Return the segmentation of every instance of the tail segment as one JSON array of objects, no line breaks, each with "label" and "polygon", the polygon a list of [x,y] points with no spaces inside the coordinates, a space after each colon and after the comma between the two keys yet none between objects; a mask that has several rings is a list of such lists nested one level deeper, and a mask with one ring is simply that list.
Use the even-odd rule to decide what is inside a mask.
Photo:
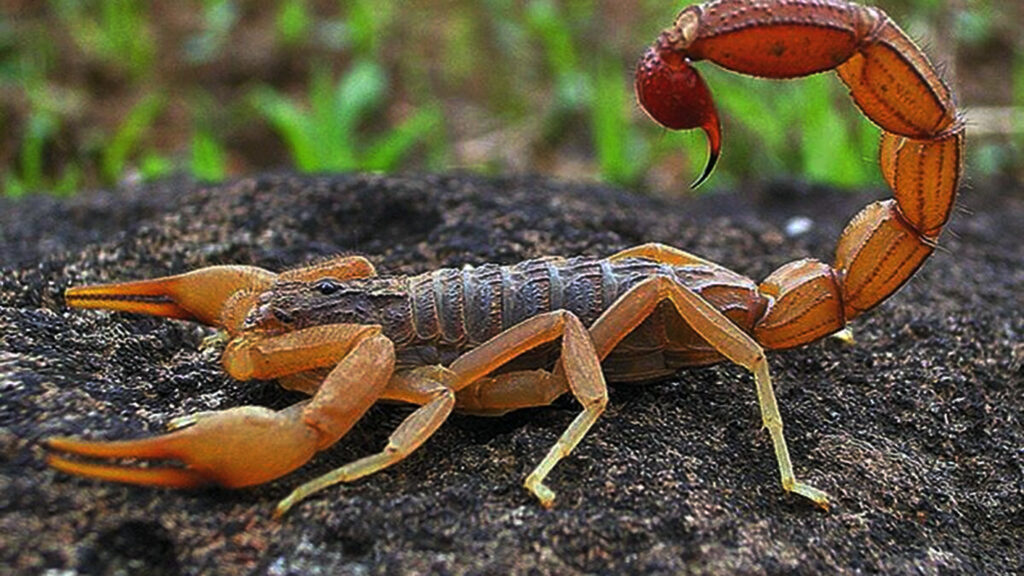
[{"label": "tail segment", "polygon": [[921,50],[881,10],[837,0],[720,0],[686,8],[651,48],[659,57],[645,56],[638,71],[637,87],[641,105],[658,121],[671,128],[704,127],[705,110],[715,110],[695,70],[694,79],[668,97],[658,90],[641,91],[640,85],[660,85],[647,79],[667,74],[656,67],[691,69],[690,62],[705,59],[736,72],[771,78],[791,78],[835,69],[863,113],[883,129],[879,163],[895,199],[872,203],[851,220],[839,239],[834,266],[808,259],[785,264],[763,281],[759,288],[771,302],[754,329],[756,339],[768,348],[789,348],[841,330],[848,321],[879,304],[901,287],[932,253],[954,203],[962,171],[964,130],[949,90]]}]

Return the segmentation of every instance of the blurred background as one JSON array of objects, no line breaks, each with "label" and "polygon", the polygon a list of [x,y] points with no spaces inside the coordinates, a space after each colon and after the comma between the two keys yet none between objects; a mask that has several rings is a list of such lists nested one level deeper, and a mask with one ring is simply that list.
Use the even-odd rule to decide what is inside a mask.
[{"label": "blurred background", "polygon": [[[302,171],[470,171],[484,173],[526,172],[607,182],[658,195],[683,194],[706,162],[706,144],[701,133],[672,134],[652,124],[635,105],[631,73],[642,51],[688,2],[664,0],[181,0],[0,0],[0,190],[9,197],[42,190],[56,194],[183,174],[209,182],[258,171],[292,168]],[[725,154],[707,189],[788,176],[847,188],[882,185],[876,162],[878,131],[856,112],[838,79],[829,74],[792,82],[752,81],[699,64],[715,95],[725,124]],[[924,47],[954,88],[969,123],[968,176],[975,182],[993,178],[1024,179],[1024,0],[880,0],[876,1]]]}]

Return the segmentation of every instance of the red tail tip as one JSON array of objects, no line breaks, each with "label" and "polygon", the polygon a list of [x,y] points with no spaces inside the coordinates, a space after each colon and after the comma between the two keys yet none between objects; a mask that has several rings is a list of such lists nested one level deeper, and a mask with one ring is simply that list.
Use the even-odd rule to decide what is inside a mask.
[{"label": "red tail tip", "polygon": [[721,132],[719,118],[709,89],[703,79],[685,56],[668,48],[650,47],[638,64],[635,80],[635,88],[638,101],[644,111],[656,122],[670,129],[677,130],[700,128],[708,135],[710,150],[708,163],[702,175],[692,186],[697,187],[709,177],[720,155],[721,145]]}]

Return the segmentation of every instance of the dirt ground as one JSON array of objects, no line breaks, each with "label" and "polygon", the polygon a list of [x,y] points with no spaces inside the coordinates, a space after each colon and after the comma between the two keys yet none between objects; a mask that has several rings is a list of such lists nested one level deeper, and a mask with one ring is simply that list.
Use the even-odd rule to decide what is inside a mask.
[{"label": "dirt ground", "polygon": [[[752,379],[731,365],[688,371],[662,382],[614,388],[609,409],[575,452],[549,478],[559,497],[553,510],[538,507],[520,484],[577,411],[572,400],[491,420],[457,414],[409,460],[363,481],[330,489],[277,522],[269,519],[273,505],[299,483],[380,447],[408,409],[376,406],[344,440],[292,475],[253,489],[176,491],[124,486],[68,477],[45,468],[40,440],[59,433],[109,439],[158,433],[169,418],[191,412],[254,403],[281,408],[297,399],[270,383],[234,383],[198,345],[209,332],[184,322],[64,308],[61,293],[69,285],[176,273],[209,264],[246,263],[278,269],[343,252],[365,253],[386,273],[407,273],[466,263],[509,262],[546,254],[603,254],[651,240],[673,244],[759,278],[789,259],[810,255],[829,259],[841,227],[872,195],[847,195],[788,183],[670,203],[591,185],[523,178],[334,176],[322,177],[264,176],[209,188],[174,181],[141,190],[85,193],[63,203],[40,196],[0,206],[0,573],[166,574],[526,574],[607,573],[775,574],[780,573],[998,574],[1024,571],[1024,409],[1023,190],[1018,183],[966,189],[940,249],[901,293],[854,323],[856,346],[830,340],[770,357],[797,475],[832,494],[835,506],[827,514],[780,490],[768,435],[761,430]],[[811,218],[811,231],[788,239],[785,225],[795,215]]]}]

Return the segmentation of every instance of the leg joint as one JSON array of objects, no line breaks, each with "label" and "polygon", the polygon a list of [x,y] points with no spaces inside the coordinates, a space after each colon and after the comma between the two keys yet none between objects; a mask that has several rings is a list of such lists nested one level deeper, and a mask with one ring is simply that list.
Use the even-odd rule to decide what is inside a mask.
[{"label": "leg joint", "polygon": [[602,411],[606,408],[609,401],[609,398],[606,391],[605,393],[587,400],[586,407],[592,407]]},{"label": "leg joint", "polygon": [[783,423],[780,416],[776,413],[764,413],[762,417],[763,424],[769,431],[781,433],[783,429]]}]

